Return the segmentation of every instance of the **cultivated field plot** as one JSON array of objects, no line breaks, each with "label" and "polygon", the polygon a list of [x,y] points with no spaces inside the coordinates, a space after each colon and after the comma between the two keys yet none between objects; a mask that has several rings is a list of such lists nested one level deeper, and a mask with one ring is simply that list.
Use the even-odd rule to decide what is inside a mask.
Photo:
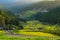
[{"label": "cultivated field plot", "polygon": [[[40,32],[41,33],[37,32],[26,32],[22,31],[22,33],[20,30],[19,35],[10,34],[6,34],[2,31],[0,31],[0,40],[60,40],[60,37],[56,36],[57,35],[50,34],[46,33],[48,34],[44,33]],[[38,33],[39,33],[39,34],[38,35]],[[47,36],[46,37],[46,35],[47,35]]]}]

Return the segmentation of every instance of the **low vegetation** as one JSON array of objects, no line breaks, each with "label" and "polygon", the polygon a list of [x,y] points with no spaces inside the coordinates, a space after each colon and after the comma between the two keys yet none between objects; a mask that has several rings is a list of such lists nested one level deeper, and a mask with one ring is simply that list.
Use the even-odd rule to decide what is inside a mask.
[{"label": "low vegetation", "polygon": [[[39,32],[40,35],[41,33],[44,34],[44,35],[38,36],[38,33],[35,32],[24,32],[21,29],[20,34],[25,34],[26,36],[24,37],[24,36],[16,36],[15,35],[13,36],[11,35],[10,36],[5,34],[5,33],[3,33],[3,31],[0,32],[0,40],[60,40],[60,37],[56,36],[55,35],[51,36],[51,34],[48,34],[48,36],[44,36],[46,34],[47,35],[46,33],[45,34],[41,32],[41,33]],[[27,35],[30,35],[30,37],[28,37]],[[37,36],[33,36],[34,35],[36,34]],[[32,34],[30,35],[30,34]],[[30,34],[29,33],[30,33]],[[32,36],[31,36],[32,35]]]}]

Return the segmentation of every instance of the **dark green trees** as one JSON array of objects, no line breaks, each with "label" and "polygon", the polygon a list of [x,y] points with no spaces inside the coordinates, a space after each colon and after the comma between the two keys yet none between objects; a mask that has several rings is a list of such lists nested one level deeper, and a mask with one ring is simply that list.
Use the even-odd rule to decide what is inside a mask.
[{"label": "dark green trees", "polygon": [[4,30],[10,30],[17,29],[21,29],[22,28],[23,30],[23,26],[21,24],[20,26],[20,21],[22,21],[17,19],[20,19],[16,17],[12,12],[13,11],[7,10],[0,10],[0,26],[2,26]]},{"label": "dark green trees", "polygon": [[36,16],[37,19],[42,22],[50,23],[55,24],[59,24],[60,22],[60,7],[53,9],[46,13],[42,13],[40,11]]}]

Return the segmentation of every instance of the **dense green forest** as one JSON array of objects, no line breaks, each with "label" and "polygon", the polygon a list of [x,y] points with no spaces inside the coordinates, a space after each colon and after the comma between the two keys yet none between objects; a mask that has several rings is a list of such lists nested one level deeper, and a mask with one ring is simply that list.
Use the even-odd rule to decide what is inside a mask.
[{"label": "dense green forest", "polygon": [[20,21],[23,22],[21,21],[25,22],[23,20],[16,17],[11,10],[0,10],[0,27],[3,27],[3,30],[8,30],[19,29],[23,29],[22,25],[20,25]]},{"label": "dense green forest", "polygon": [[38,20],[43,21],[41,22],[46,22],[54,24],[59,24],[60,22],[60,14],[59,10],[60,12],[60,7],[53,9],[46,13],[40,13],[40,12],[36,15]]},{"label": "dense green forest", "polygon": [[[42,32],[46,32],[47,33],[48,32],[48,33],[52,33],[52,34],[60,35],[60,32],[59,32],[60,31],[60,11],[59,11],[60,10],[60,7],[58,7],[51,10],[49,12],[40,12],[39,11],[37,12],[37,10],[29,10],[21,13],[18,15],[15,15],[11,10],[2,10],[0,9],[0,27],[2,27],[2,29],[1,30],[22,30],[22,29],[25,29],[25,30],[32,30],[32,31],[42,31]],[[35,29],[35,28],[37,28]],[[39,9],[38,10],[39,10]],[[37,29],[37,30],[36,30]]]},{"label": "dense green forest", "polygon": [[[32,28],[37,28],[39,30],[36,30],[39,31],[46,32],[55,34],[60,35],[59,30],[60,32],[60,10],[59,12],[60,8],[60,7],[55,7],[57,8],[52,9],[47,12],[36,11],[40,9],[34,10],[30,10],[20,14],[20,17],[26,20],[27,24],[26,23],[27,28],[27,30],[29,26],[30,28],[29,29],[32,29],[34,31],[37,31],[35,30]],[[37,20],[37,21],[36,22],[36,20]]]}]

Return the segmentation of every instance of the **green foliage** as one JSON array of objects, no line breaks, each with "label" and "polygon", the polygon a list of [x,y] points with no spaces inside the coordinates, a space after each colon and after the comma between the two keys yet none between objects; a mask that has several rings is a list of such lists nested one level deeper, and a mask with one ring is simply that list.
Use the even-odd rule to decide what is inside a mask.
[{"label": "green foliage", "polygon": [[[22,21],[14,15],[14,16],[11,10],[0,10],[0,26],[2,26],[4,30],[13,30],[13,27],[14,29],[19,29],[19,28],[21,29],[21,27],[24,27],[22,25],[20,25],[20,21]],[[21,26],[21,27],[20,26]]]},{"label": "green foliage", "polygon": [[[14,15],[12,11],[10,10],[0,10],[0,26],[2,26],[4,30],[12,30],[16,32],[17,30],[24,29],[29,31],[30,30],[35,31],[39,31],[51,33],[55,34],[60,35],[60,31],[59,33],[60,29],[60,25],[57,24],[60,24],[60,10],[59,12],[60,8],[60,7],[57,8],[53,9],[46,13],[47,12],[41,12],[42,10],[38,8],[37,9],[29,10],[23,12],[22,11],[20,15]],[[56,25],[51,25],[54,24]]]},{"label": "green foliage", "polygon": [[39,12],[36,16],[39,21],[47,23],[55,24],[59,24],[60,22],[60,10],[59,12],[60,8],[59,6],[58,8],[56,8],[51,10],[47,13],[43,13]]},{"label": "green foliage", "polygon": [[[0,33],[0,40],[60,40],[60,37],[54,37],[56,36],[52,37],[44,37],[46,36],[42,37],[40,37],[32,36],[34,37],[30,36],[32,37],[24,36],[17,36],[5,35],[4,33]],[[23,37],[24,37],[24,38],[23,39]]]},{"label": "green foliage", "polygon": [[34,18],[32,17],[38,13],[34,10],[28,10],[20,14],[20,17],[26,20],[33,20]]},{"label": "green foliage", "polygon": [[57,25],[45,24],[43,24],[43,23],[36,20],[32,20],[34,21],[26,21],[28,22],[24,25],[24,29],[28,31],[34,31],[38,32],[39,31],[43,32],[50,33],[58,35],[60,35],[60,31],[59,33],[60,29],[60,25],[55,24]]}]

